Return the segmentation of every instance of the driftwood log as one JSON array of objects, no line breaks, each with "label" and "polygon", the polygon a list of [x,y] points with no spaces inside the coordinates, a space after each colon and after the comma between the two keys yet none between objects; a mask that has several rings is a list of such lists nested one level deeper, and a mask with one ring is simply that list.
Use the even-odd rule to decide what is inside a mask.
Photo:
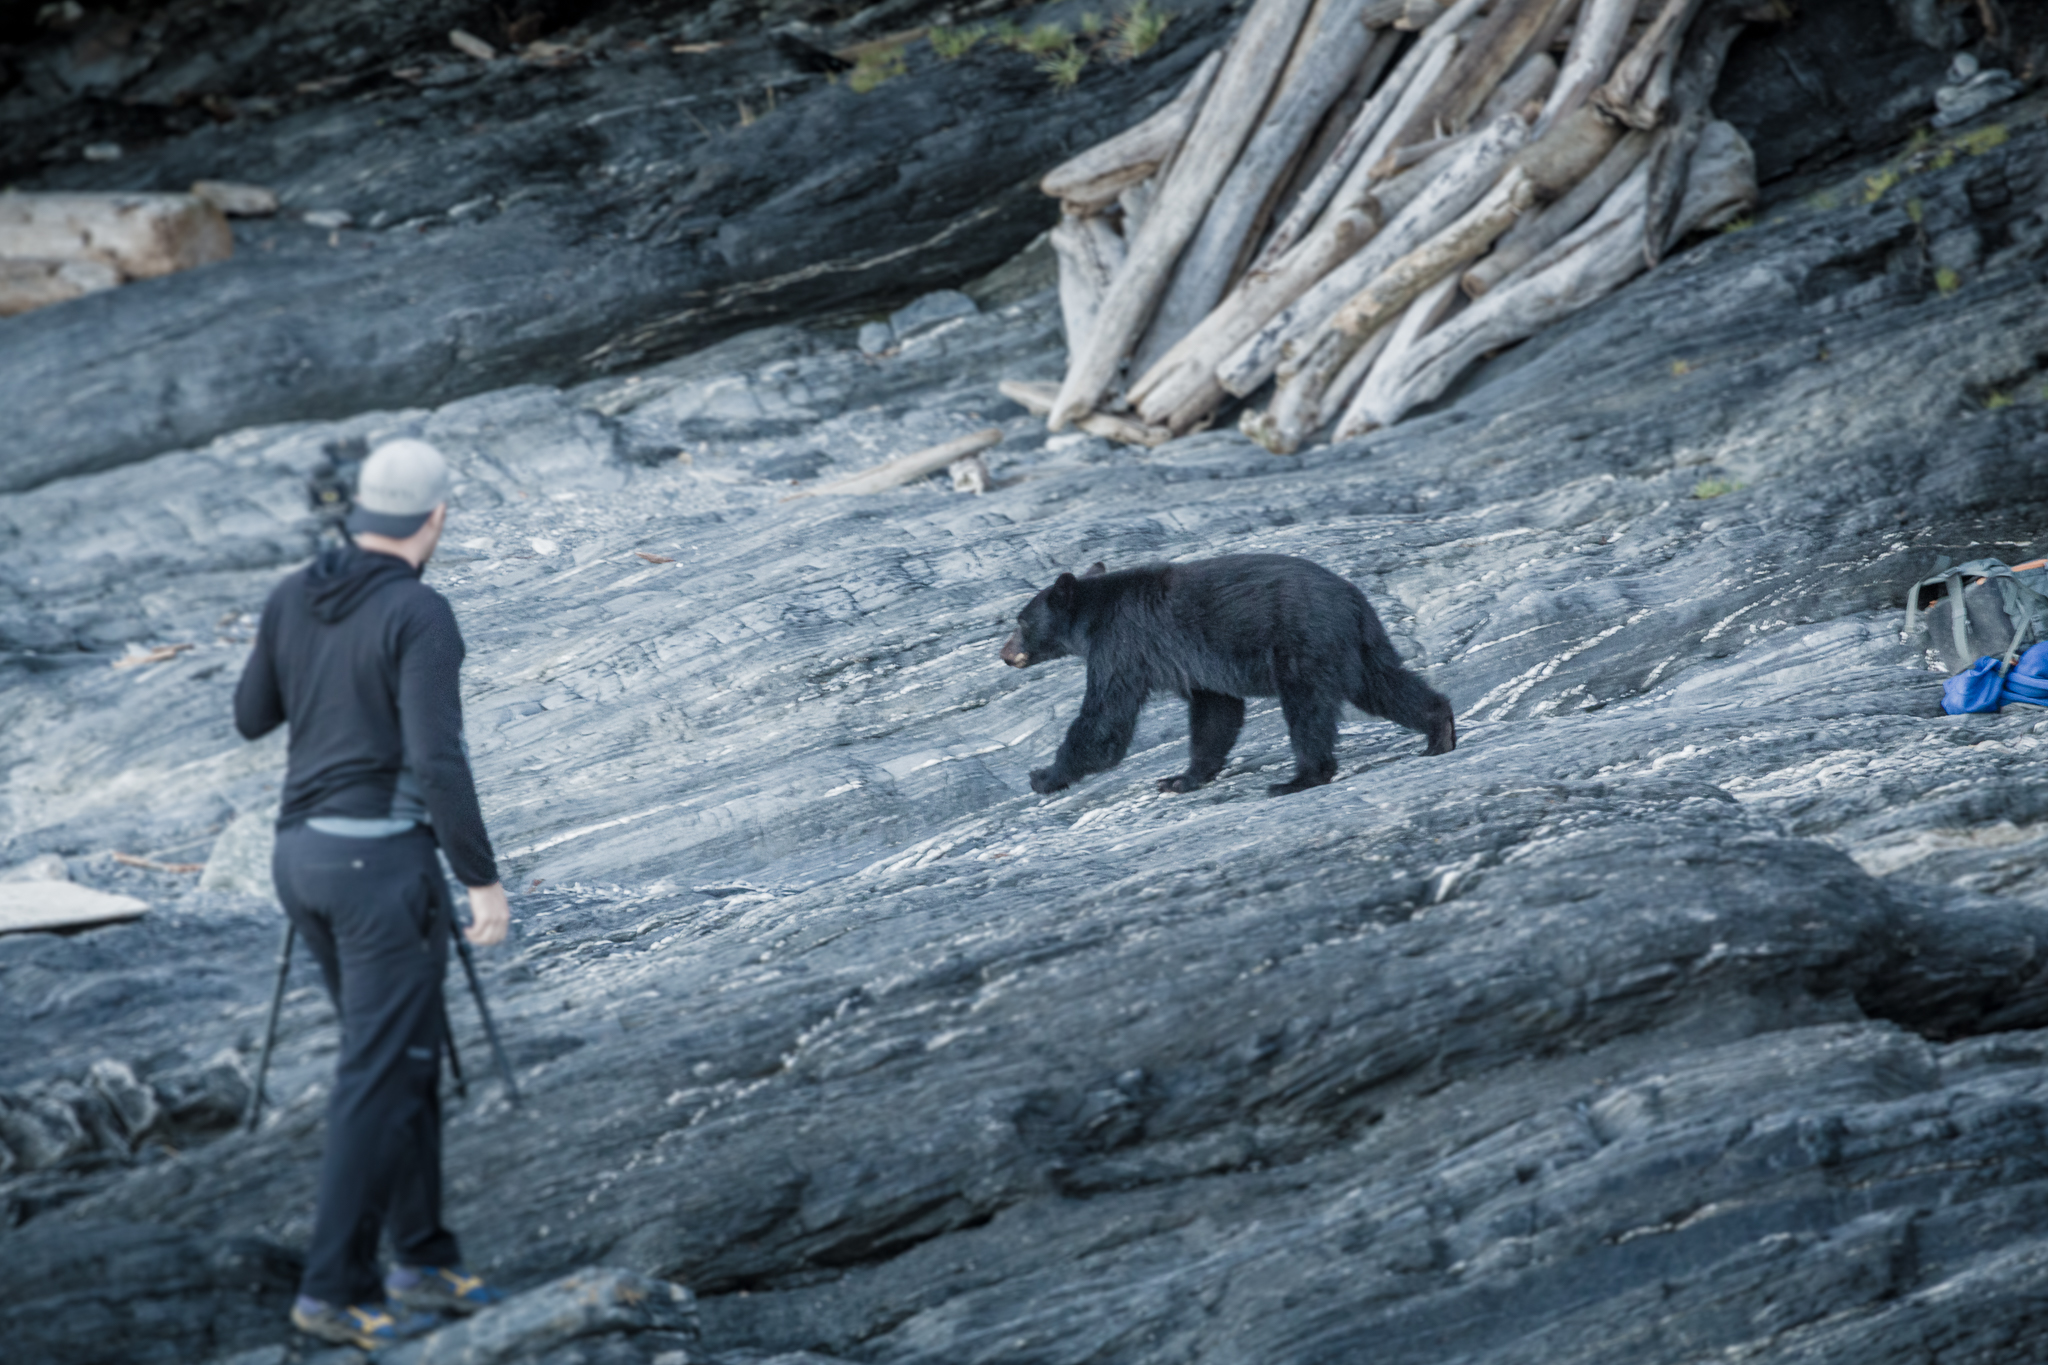
[{"label": "driftwood log", "polygon": [[1485,193],[1510,157],[1525,143],[1529,126],[1513,115],[1503,118],[1461,148],[1459,157],[1361,251],[1340,264],[1225,359],[1217,375],[1231,393],[1246,396],[1273,374],[1282,358],[1282,348],[1307,334],[1333,314],[1340,305],[1390,265],[1453,221]]},{"label": "driftwood log", "polygon": [[1360,21],[1361,0],[1316,0],[1315,11],[1303,26],[1294,54],[1266,113],[1208,209],[1195,236],[1181,256],[1145,337],[1133,359],[1133,368],[1141,372],[1205,317],[1223,296],[1247,251],[1249,242],[1271,211],[1273,198],[1329,108],[1339,98],[1374,36]]},{"label": "driftwood log", "polygon": [[1201,154],[1179,157],[1158,192],[1081,349],[1071,354],[1068,373],[1047,424],[1055,431],[1095,408],[1158,306],[1159,296],[1180,253],[1198,228],[1212,198],[1248,139],[1287,52],[1293,47],[1308,0],[1257,0],[1229,48],[1187,137]]},{"label": "driftwood log", "polygon": [[999,443],[1004,436],[1000,428],[987,429],[900,457],[868,470],[793,495],[784,501],[813,496],[857,495],[880,492],[927,477]]},{"label": "driftwood log", "polygon": [[1093,327],[1095,314],[1125,256],[1125,241],[1102,217],[1065,214],[1048,236],[1057,261],[1060,306],[1069,350],[1077,349]]},{"label": "driftwood log", "polygon": [[36,261],[92,261],[111,267],[127,279],[150,278],[229,258],[233,249],[232,233],[220,210],[195,196],[176,194],[48,194],[0,193],[0,259]]},{"label": "driftwood log", "polygon": [[1040,181],[1042,191],[1082,211],[1099,211],[1115,203],[1124,190],[1149,178],[1180,146],[1221,64],[1222,53],[1212,53],[1197,69],[1181,92],[1146,120],[1114,138],[1090,148],[1047,173]]},{"label": "driftwood log", "polygon": [[1372,164],[1385,153],[1380,133],[1401,116],[1402,102],[1411,90],[1419,90],[1414,99],[1424,98],[1455,54],[1456,30],[1478,11],[1484,0],[1461,0],[1431,24],[1354,118],[1328,160],[1300,196],[1263,247],[1253,267],[1254,274],[1269,269],[1319,221],[1327,206],[1339,214],[1365,193]]},{"label": "driftwood log", "polygon": [[[1066,200],[1069,218],[1055,234],[1070,341],[1069,369],[1047,416],[1054,429],[1086,419],[1106,433],[1126,421],[1145,439],[1203,426],[1231,396],[1248,397],[1277,378],[1271,403],[1241,423],[1273,449],[1292,449],[1343,407],[1340,431],[1356,431],[1407,409],[1470,337],[1495,337],[1578,308],[1629,276],[1607,258],[1626,235],[1650,265],[1688,232],[1729,217],[1750,201],[1752,172],[1720,131],[1707,154],[1711,93],[1735,32],[1759,11],[1724,0],[1257,0],[1213,76],[1128,133],[1072,160],[1044,184]],[[1461,315],[1464,299],[1485,300],[1506,289],[1511,298]],[[1702,194],[1723,207],[1702,213]]]},{"label": "driftwood log", "polygon": [[[1527,337],[1619,287],[1645,267],[1639,237],[1649,198],[1649,168],[1640,165],[1604,211],[1526,268],[1417,344],[1403,365],[1372,375],[1335,433],[1340,439],[1393,423],[1413,407],[1436,398],[1479,356]],[[1690,180],[1673,227],[1680,235],[1726,219],[1755,201],[1754,156],[1738,132],[1726,123],[1714,123],[1701,134]]]},{"label": "driftwood log", "polygon": [[115,268],[100,261],[0,260],[0,316],[10,316],[114,287],[122,283],[122,275]]},{"label": "driftwood log", "polygon": [[1593,214],[1643,159],[1654,141],[1653,135],[1633,130],[1621,138],[1586,177],[1551,204],[1519,221],[1496,245],[1495,250],[1463,275],[1463,287],[1470,296],[1477,297],[1551,246]]},{"label": "driftwood log", "polygon": [[[1174,434],[1163,428],[1150,426],[1123,415],[1099,412],[1090,412],[1075,420],[1073,426],[1087,433],[1123,443],[1151,447],[1162,444]],[[1048,415],[1057,399],[1059,385],[1027,381],[1005,380],[999,383],[999,391],[1034,415]]]}]

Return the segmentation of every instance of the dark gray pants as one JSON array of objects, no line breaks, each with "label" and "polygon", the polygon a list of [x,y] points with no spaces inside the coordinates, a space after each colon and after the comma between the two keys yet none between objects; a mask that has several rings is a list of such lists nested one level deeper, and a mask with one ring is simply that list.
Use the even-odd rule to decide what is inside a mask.
[{"label": "dark gray pants", "polygon": [[424,829],[383,839],[344,838],[297,826],[279,832],[273,870],[279,898],[318,962],[341,1021],[341,1048],[330,1102],[314,1232],[300,1292],[335,1305],[374,1303],[384,1298],[377,1258],[379,1232],[387,1232],[400,1263],[449,1267],[461,1263],[456,1239],[441,1223],[441,1141],[438,1086],[445,1017],[441,991],[453,919],[432,833]]}]

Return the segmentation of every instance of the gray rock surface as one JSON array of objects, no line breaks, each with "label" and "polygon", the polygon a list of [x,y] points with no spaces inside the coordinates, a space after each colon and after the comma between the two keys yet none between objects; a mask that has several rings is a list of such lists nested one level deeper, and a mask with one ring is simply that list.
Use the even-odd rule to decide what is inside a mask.
[{"label": "gray rock surface", "polygon": [[[1155,50],[1132,62],[1096,61],[1071,93],[1057,91],[1029,56],[988,45],[944,62],[922,41],[905,50],[907,73],[864,93],[818,69],[819,51],[756,33],[707,52],[665,41],[600,46],[595,58],[567,67],[447,59],[449,82],[384,74],[322,104],[208,128],[129,153],[118,162],[48,166],[19,189],[185,188],[196,179],[229,177],[273,186],[286,206],[280,218],[241,221],[233,260],[0,321],[0,398],[18,435],[0,440],[0,488],[21,489],[67,474],[111,467],[249,425],[435,402],[523,382],[557,383],[634,368],[766,321],[833,310],[882,310],[996,267],[1050,223],[1058,209],[1034,181],[1065,156],[1117,132],[1169,96],[1230,27],[1221,3],[1184,3]],[[1014,19],[1078,23],[1078,0]]]},{"label": "gray rock surface", "polygon": [[[469,739],[515,904],[515,940],[480,957],[527,1103],[504,1104],[468,1001],[450,1001],[472,1088],[449,1112],[450,1215],[471,1257],[537,1315],[570,1267],[687,1283],[700,1327],[593,1318],[584,1335],[496,1337],[503,1358],[561,1362],[1322,1362],[2024,1362],[2038,1354],[2048,1064],[2048,710],[1945,718],[1924,646],[1899,639],[1903,589],[1940,554],[2048,552],[2048,125],[2027,101],[2000,111],[2011,135],[1866,196],[1868,166],[1676,255],[1617,295],[1479,371],[1444,408],[1358,442],[1280,459],[1222,431],[1143,451],[1042,431],[994,387],[1059,374],[1058,308],[1048,292],[937,322],[870,356],[850,325],[774,326],[632,374],[266,428],[0,498],[1,865],[56,852],[79,882],[152,898],[148,919],[87,934],[0,936],[0,1246],[0,1334],[13,1361],[285,1361],[304,1352],[281,1323],[309,1223],[334,1022],[305,961],[294,968],[261,1131],[234,1129],[267,1002],[279,918],[263,900],[110,857],[196,858],[275,799],[283,747],[235,740],[226,703],[266,589],[322,535],[305,480],[337,443],[406,432],[439,442],[458,469],[449,538],[429,574],[465,623]],[[1185,756],[1182,708],[1156,701],[1125,764],[1049,799],[1027,788],[1079,701],[1079,668],[1003,669],[994,652],[1029,593],[1061,569],[1248,550],[1306,554],[1362,584],[1406,657],[1458,706],[1458,751],[1424,759],[1420,738],[1349,712],[1334,785],[1274,801],[1262,789],[1290,763],[1277,707],[1257,702],[1223,777],[1189,796],[1153,790]],[[874,497],[787,500],[804,486],[994,423],[991,490],[967,498],[938,478]],[[159,664],[112,669],[129,645],[192,644]]]}]

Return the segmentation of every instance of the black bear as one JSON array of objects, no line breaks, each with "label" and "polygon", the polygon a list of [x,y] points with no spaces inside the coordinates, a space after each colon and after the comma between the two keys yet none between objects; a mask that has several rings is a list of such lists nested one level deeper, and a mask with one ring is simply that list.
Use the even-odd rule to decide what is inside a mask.
[{"label": "black bear", "polygon": [[1169,691],[1189,701],[1191,757],[1186,771],[1158,781],[1161,791],[1187,792],[1210,781],[1220,772],[1242,726],[1245,696],[1279,696],[1297,766],[1293,779],[1267,788],[1274,796],[1328,783],[1336,776],[1335,744],[1338,715],[1343,701],[1428,736],[1427,755],[1451,752],[1457,739],[1450,701],[1403,666],[1372,606],[1353,583],[1305,559],[1275,554],[1250,554],[1108,572],[1098,562],[1080,579],[1066,572],[1029,602],[999,654],[1016,668],[1076,655],[1088,665],[1085,698],[1052,764],[1029,774],[1033,791],[1048,794],[1123,761],[1141,708],[1151,691]]}]

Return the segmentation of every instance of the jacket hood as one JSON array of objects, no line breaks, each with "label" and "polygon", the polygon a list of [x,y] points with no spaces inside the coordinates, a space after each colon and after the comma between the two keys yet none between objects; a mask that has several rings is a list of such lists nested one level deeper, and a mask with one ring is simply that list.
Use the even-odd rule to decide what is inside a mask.
[{"label": "jacket hood", "polygon": [[389,581],[400,578],[418,578],[418,571],[404,561],[391,555],[367,552],[353,546],[328,549],[308,568],[306,581],[310,610],[316,619],[329,624],[340,622]]}]

